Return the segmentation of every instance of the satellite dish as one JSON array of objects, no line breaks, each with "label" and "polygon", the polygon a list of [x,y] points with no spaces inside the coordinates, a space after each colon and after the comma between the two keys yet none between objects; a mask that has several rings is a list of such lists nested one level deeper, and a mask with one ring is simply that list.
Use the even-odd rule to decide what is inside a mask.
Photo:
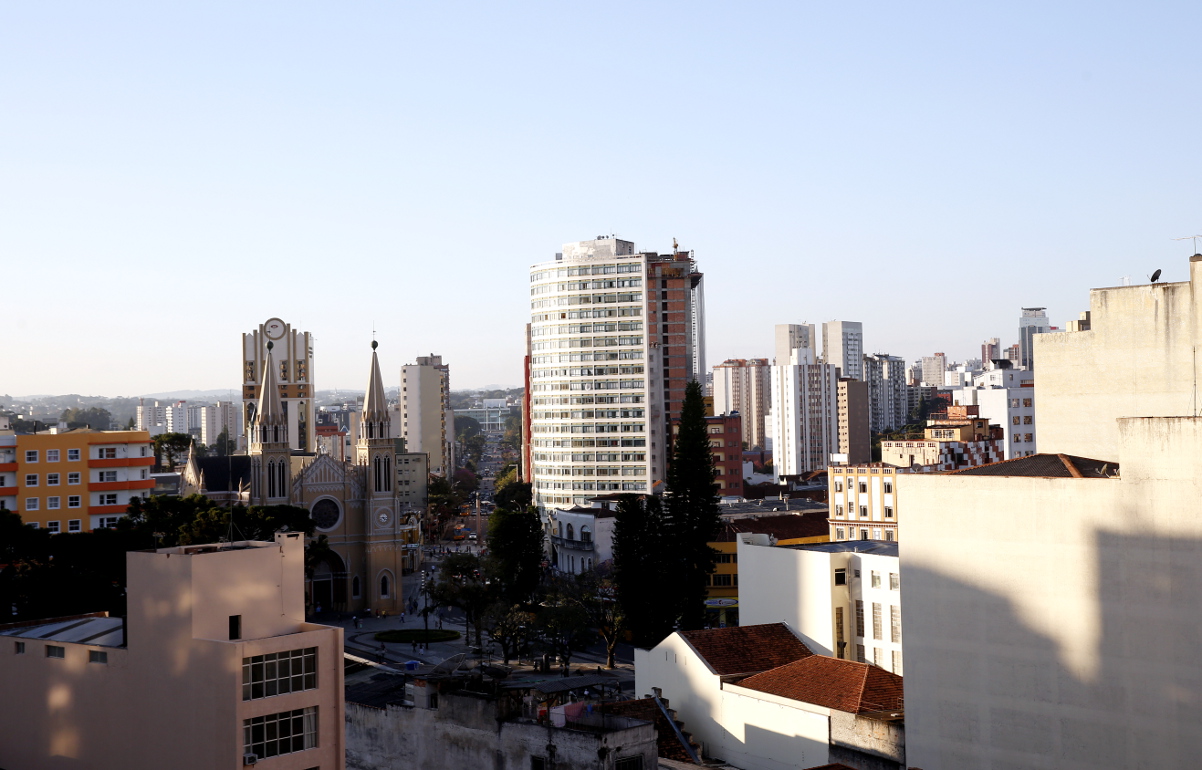
[{"label": "satellite dish", "polygon": [[1157,269],[1151,276],[1151,283],[1156,283],[1161,275],[1162,271],[1161,269]]}]

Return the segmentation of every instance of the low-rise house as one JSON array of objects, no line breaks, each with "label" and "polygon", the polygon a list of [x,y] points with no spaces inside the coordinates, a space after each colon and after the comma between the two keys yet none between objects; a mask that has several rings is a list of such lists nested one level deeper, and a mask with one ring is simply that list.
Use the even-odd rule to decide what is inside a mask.
[{"label": "low-rise house", "polygon": [[651,650],[636,650],[636,687],[639,692],[657,692],[670,699],[683,723],[701,747],[705,757],[748,770],[801,770],[837,761],[862,770],[900,770],[905,767],[902,677],[870,665],[815,655],[784,623],[674,633]]}]

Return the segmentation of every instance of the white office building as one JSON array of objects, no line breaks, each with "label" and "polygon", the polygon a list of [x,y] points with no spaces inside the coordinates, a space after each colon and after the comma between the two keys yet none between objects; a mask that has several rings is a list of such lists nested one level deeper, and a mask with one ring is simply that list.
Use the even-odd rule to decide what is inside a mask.
[{"label": "white office building", "polygon": [[864,352],[862,323],[846,321],[831,321],[823,324],[823,362],[838,367],[842,376],[859,380],[863,380],[862,364]]},{"label": "white office building", "polygon": [[951,392],[955,404],[967,406],[978,405],[978,414],[991,424],[1000,426],[1004,432],[1005,460],[1029,456],[1037,452],[1037,439],[1035,401],[1034,373],[1028,370],[1010,369],[996,369],[976,375],[974,379],[975,386],[956,389]]},{"label": "white office building", "polygon": [[787,363],[772,366],[772,423],[774,470],[778,483],[786,476],[792,476],[815,470],[825,469],[838,444],[837,395],[838,375],[836,365],[816,363],[811,348],[797,348],[791,352]]},{"label": "white office building", "polygon": [[771,404],[770,387],[770,366],[767,359],[730,359],[713,368],[713,411],[716,416],[738,412],[743,416],[744,440],[750,449],[766,447],[765,431],[767,416]]}]

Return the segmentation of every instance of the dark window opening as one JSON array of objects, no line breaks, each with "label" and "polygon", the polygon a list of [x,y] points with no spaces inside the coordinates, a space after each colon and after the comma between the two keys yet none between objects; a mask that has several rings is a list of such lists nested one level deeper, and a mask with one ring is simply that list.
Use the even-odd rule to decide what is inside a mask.
[{"label": "dark window opening", "polygon": [[242,634],[241,629],[241,615],[231,615],[229,618],[229,640],[236,640],[240,639]]}]

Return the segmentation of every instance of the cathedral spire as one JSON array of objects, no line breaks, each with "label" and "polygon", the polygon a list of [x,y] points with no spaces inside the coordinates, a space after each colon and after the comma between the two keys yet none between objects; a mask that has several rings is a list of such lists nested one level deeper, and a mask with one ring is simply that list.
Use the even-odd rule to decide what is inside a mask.
[{"label": "cathedral spire", "polygon": [[[368,388],[365,397],[362,414],[362,420],[365,426],[372,423],[379,425],[387,424],[390,420],[384,388],[376,350],[378,343],[373,340],[372,345],[372,357]],[[380,438],[387,437],[380,434]]]},{"label": "cathedral spire", "polygon": [[275,443],[287,440],[287,424],[282,405],[272,352],[273,343],[269,341],[261,381],[259,399],[254,422],[256,437],[259,443]]}]

